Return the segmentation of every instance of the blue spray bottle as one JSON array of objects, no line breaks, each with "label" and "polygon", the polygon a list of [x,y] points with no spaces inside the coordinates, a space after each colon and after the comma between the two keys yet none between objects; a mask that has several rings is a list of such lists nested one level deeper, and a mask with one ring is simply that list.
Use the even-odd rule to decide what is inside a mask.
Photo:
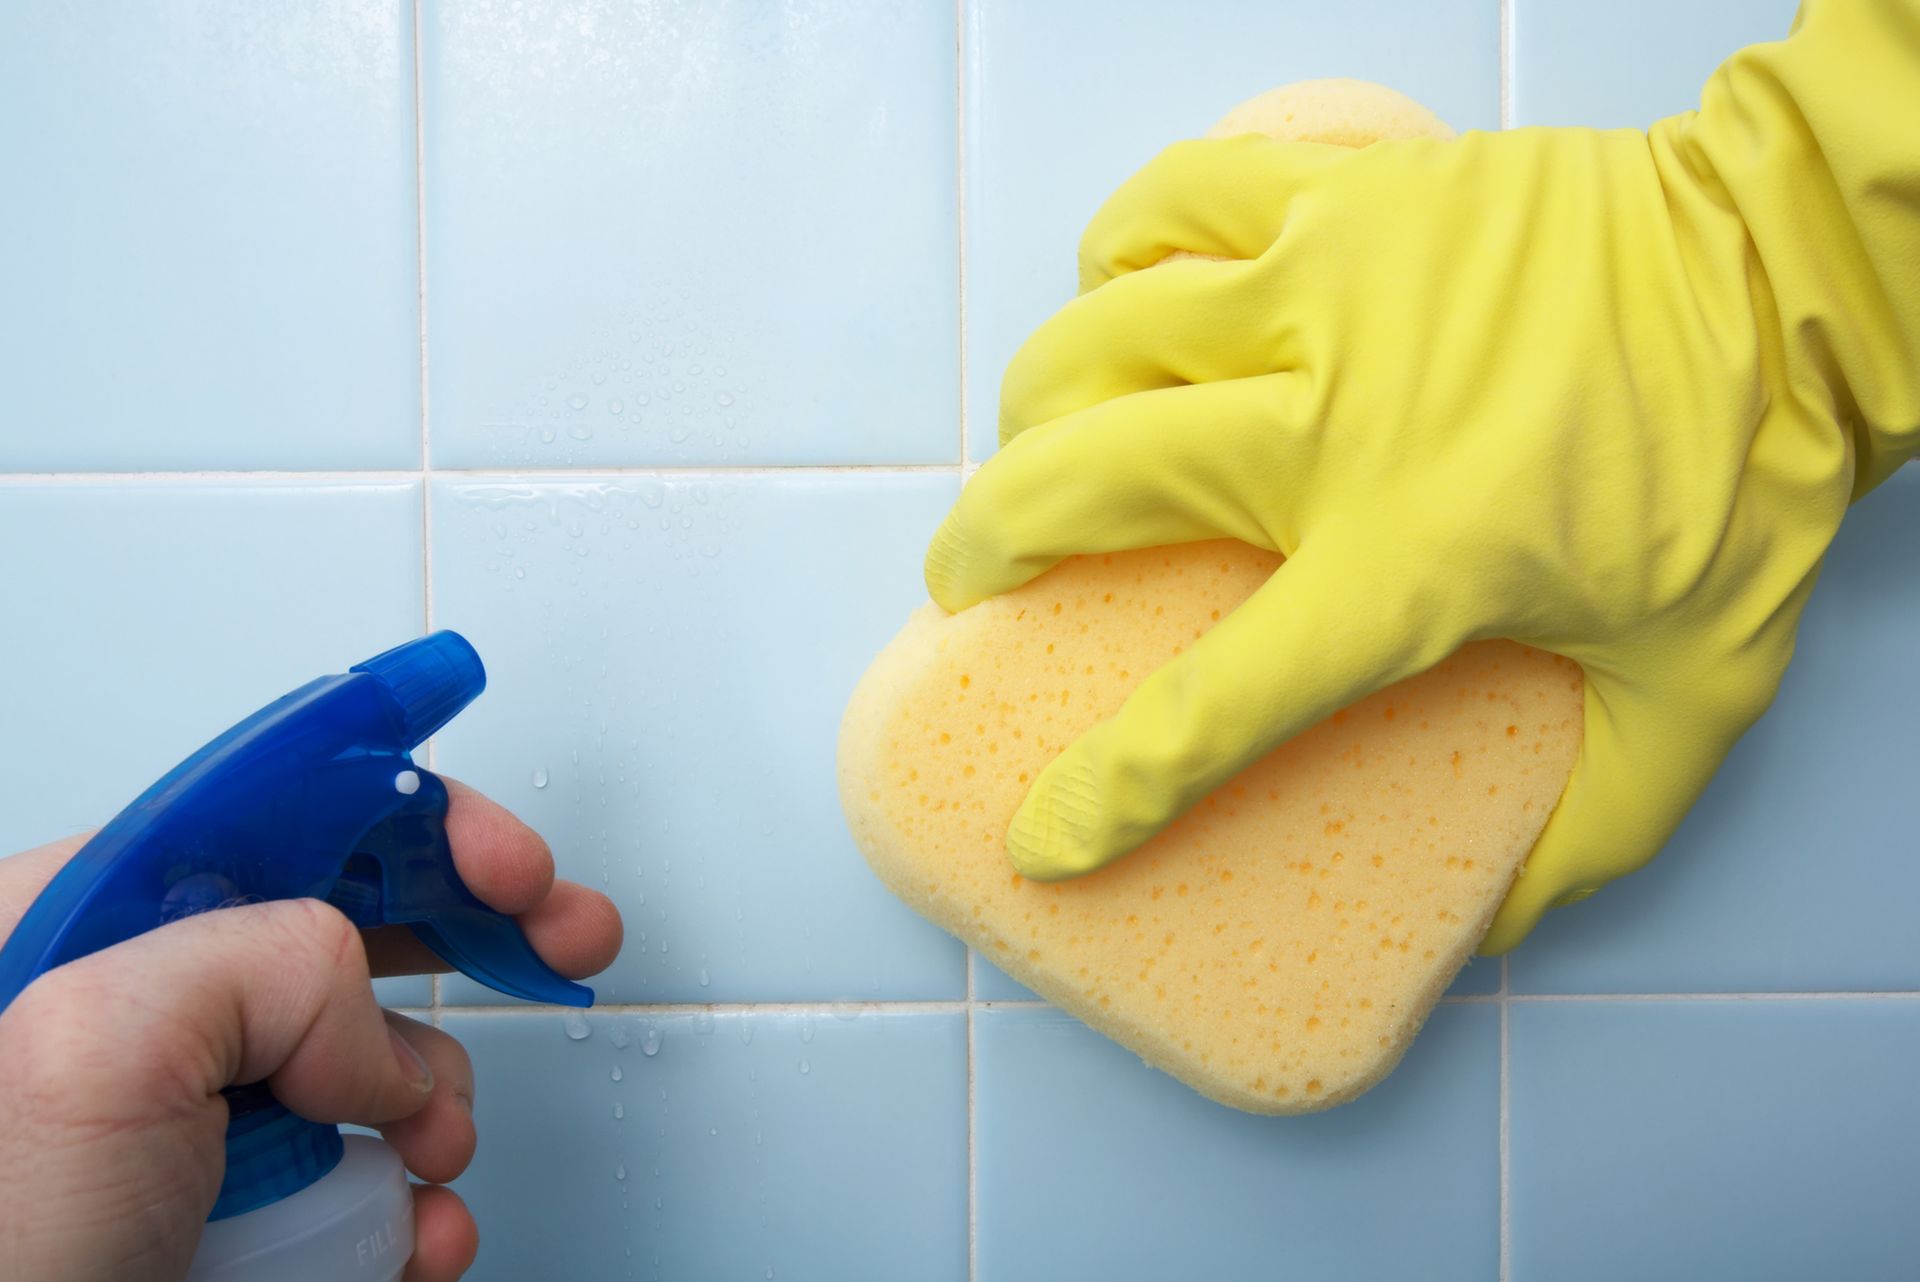
[{"label": "blue spray bottle", "polygon": [[[486,680],[479,656],[461,636],[445,630],[392,649],[340,675],[321,677],[271,703],[215,739],[150,787],[81,849],[36,899],[0,951],[0,1011],[43,972],[179,918],[234,903],[305,897],[324,899],[361,927],[403,923],[450,965],[503,993],[541,1003],[589,1006],[592,990],[560,977],[537,956],[514,922],[482,904],[458,879],[444,827],[448,796],[440,779],[412,763],[409,753],[481,693]],[[230,1088],[225,1177],[188,1277],[193,1282],[311,1282],[348,1277],[374,1282],[398,1279],[412,1250],[412,1198],[399,1157],[383,1142],[297,1117],[255,1085]]]}]

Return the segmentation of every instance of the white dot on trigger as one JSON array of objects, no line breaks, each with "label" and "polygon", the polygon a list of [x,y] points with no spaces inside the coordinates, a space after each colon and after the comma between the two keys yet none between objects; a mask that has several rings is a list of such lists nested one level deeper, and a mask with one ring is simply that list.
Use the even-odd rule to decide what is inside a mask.
[{"label": "white dot on trigger", "polygon": [[399,772],[395,777],[394,784],[396,791],[403,795],[411,795],[417,792],[420,786],[420,778],[417,772],[410,770]]}]

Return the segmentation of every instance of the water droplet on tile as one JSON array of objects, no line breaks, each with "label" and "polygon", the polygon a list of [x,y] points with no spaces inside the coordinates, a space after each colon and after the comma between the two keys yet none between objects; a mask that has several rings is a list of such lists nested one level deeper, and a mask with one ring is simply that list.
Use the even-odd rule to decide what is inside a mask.
[{"label": "water droplet on tile", "polygon": [[623,1074],[620,1067],[614,1066],[610,1072],[610,1076],[611,1080],[617,1082],[622,1080]]},{"label": "water droplet on tile", "polygon": [[649,1057],[655,1056],[660,1051],[662,1038],[659,1029],[654,1026],[649,1026],[644,1034],[641,1046],[643,1054]]},{"label": "water droplet on tile", "polygon": [[734,398],[729,392],[721,391],[716,395],[715,399],[717,404],[722,407],[727,407],[731,406],[735,403]]},{"label": "water droplet on tile", "polygon": [[616,1165],[615,1180],[623,1182],[627,1179],[627,1171],[623,1164]]},{"label": "water droplet on tile", "polygon": [[800,1038],[803,1043],[810,1043],[814,1036],[814,1030],[810,1018],[803,1016],[801,1023]]},{"label": "water droplet on tile", "polygon": [[624,1103],[616,1102],[613,1106],[613,1116],[616,1120],[620,1120],[624,1119]]},{"label": "water droplet on tile", "polygon": [[578,1011],[569,1011],[564,1018],[564,1027],[566,1035],[570,1040],[579,1041],[587,1039],[591,1034],[591,1026],[588,1020]]},{"label": "water droplet on tile", "polygon": [[577,412],[586,409],[589,403],[589,399],[585,394],[575,393],[568,398],[568,406]]},{"label": "water droplet on tile", "polygon": [[614,399],[609,402],[608,409],[610,414],[619,415],[623,413],[624,407],[623,402],[619,399]]},{"label": "water droplet on tile", "polygon": [[624,1049],[629,1043],[629,1038],[624,1028],[616,1023],[609,1029],[609,1037],[612,1044],[616,1049]]},{"label": "water droplet on tile", "polygon": [[706,968],[702,968],[699,973],[698,980],[701,987],[705,988],[710,986],[711,981],[709,972]]},{"label": "water droplet on tile", "polygon": [[575,424],[568,429],[568,434],[573,440],[584,441],[591,439],[593,435],[593,429],[585,424]]},{"label": "water droplet on tile", "polygon": [[525,567],[515,567],[514,574],[517,579],[524,579],[526,575]]},{"label": "water droplet on tile", "polygon": [[799,1073],[802,1075],[808,1075],[811,1071],[810,1063],[808,1059],[802,1058],[799,1063]]},{"label": "water droplet on tile", "polygon": [[739,1025],[739,1035],[742,1045],[750,1045],[753,1039],[753,1022],[751,1018],[741,1018]]},{"label": "water droplet on tile", "polygon": [[541,429],[540,434],[541,443],[550,444],[557,438],[557,431],[550,427]]},{"label": "water droplet on tile", "polygon": [[532,784],[537,789],[544,789],[549,785],[550,777],[547,768],[539,767],[532,772]]},{"label": "water droplet on tile", "polygon": [[709,1132],[710,1136],[717,1136],[718,1132],[716,1127],[710,1127]]},{"label": "water droplet on tile", "polygon": [[604,384],[607,375],[603,372],[597,372],[592,376],[592,380],[595,385]]}]

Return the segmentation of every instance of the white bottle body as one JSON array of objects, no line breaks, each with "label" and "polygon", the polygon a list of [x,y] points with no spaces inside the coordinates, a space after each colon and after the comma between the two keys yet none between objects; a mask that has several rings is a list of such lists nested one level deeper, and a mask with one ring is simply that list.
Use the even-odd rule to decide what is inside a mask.
[{"label": "white bottle body", "polygon": [[207,1225],[186,1277],[189,1282],[398,1282],[413,1249],[413,1201],[402,1161],[386,1143],[368,1136],[346,1135],[342,1160],[325,1177],[285,1199]]}]

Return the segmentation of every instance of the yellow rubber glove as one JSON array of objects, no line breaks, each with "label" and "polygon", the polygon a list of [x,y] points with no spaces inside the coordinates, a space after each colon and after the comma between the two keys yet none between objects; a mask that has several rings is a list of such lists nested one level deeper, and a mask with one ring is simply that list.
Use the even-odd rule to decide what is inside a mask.
[{"label": "yellow rubber glove", "polygon": [[[1475,639],[1508,637],[1576,659],[1588,677],[1584,749],[1565,793],[1482,947],[1510,949],[1550,906],[1573,901],[1651,858],[1778,687],[1815,574],[1848,505],[1915,452],[1920,429],[1920,0],[1811,0],[1788,41],[1740,52],[1707,85],[1701,109],[1642,132],[1535,129],[1345,149],[1248,137],[1175,145],[1117,192],[1082,241],[1083,292],[1021,348],[1003,383],[1002,449],[971,481],[929,549],[925,575],[936,602],[955,611],[1032,578],[1068,555],[1230,536],[1288,557],[1269,583],[1042,771],[1008,831],[1014,866],[1035,879],[1069,878],[1123,856],[1275,744]],[[1234,259],[1155,265],[1176,249]]]}]

